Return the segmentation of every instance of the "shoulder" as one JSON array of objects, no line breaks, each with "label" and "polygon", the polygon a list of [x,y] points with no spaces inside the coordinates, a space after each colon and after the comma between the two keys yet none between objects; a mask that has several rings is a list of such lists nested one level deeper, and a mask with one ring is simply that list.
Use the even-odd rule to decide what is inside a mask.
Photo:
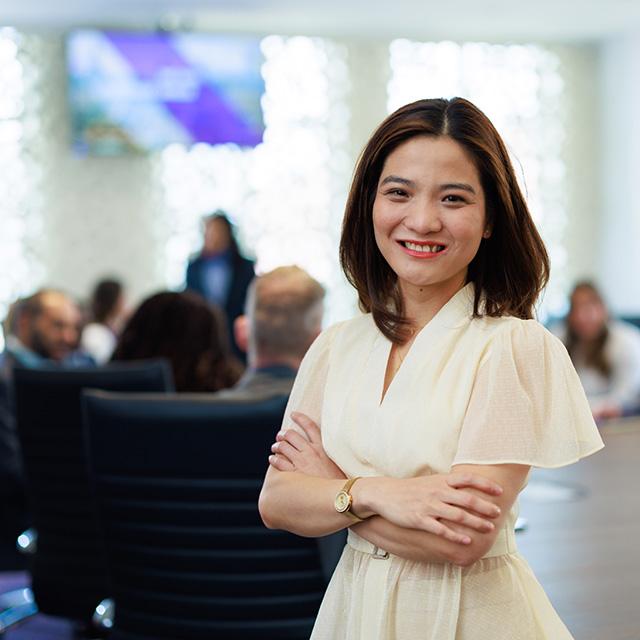
[{"label": "shoulder", "polygon": [[364,314],[348,320],[338,322],[323,330],[308,350],[305,360],[316,360],[323,357],[329,357],[332,351],[341,349],[341,345],[351,345],[362,339],[364,335],[369,335],[372,330],[375,326],[370,314]]},{"label": "shoulder", "polygon": [[559,337],[555,335],[536,320],[532,319],[526,320],[509,316],[496,318],[486,317],[475,319],[471,322],[479,332],[483,335],[486,342],[485,353],[488,357],[492,354],[509,352],[517,360],[542,358],[545,353],[562,358],[568,357],[565,346]]},{"label": "shoulder", "polygon": [[334,343],[336,339],[340,339],[360,334],[364,328],[370,324],[370,314],[363,316],[358,316],[354,318],[335,323],[324,329],[318,337],[316,342],[330,347]]},{"label": "shoulder", "polygon": [[204,258],[203,257],[201,252],[198,252],[191,254],[188,261],[188,268],[193,268],[198,266],[202,263]]},{"label": "shoulder", "polygon": [[254,261],[244,257],[239,253],[234,253],[232,256],[232,260],[236,269],[240,269],[245,272],[249,272],[253,273],[255,269],[255,265]]},{"label": "shoulder", "polygon": [[625,321],[615,320],[608,323],[609,332],[612,337],[631,342],[640,342],[640,329],[634,325]]},{"label": "shoulder", "polygon": [[611,321],[608,325],[609,335],[606,346],[607,351],[613,358],[632,359],[636,359],[640,358],[640,329],[629,323],[621,321]]}]

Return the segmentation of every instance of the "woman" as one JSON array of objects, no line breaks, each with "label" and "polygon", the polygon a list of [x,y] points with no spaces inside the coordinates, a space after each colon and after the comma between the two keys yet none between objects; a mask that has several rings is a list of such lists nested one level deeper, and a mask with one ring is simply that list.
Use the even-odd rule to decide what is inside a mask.
[{"label": "woman", "polygon": [[585,281],[575,285],[570,297],[570,309],[562,338],[584,387],[596,419],[612,418],[637,409],[640,399],[640,331],[631,324],[611,320],[602,296],[594,284]]},{"label": "woman", "polygon": [[231,353],[223,315],[219,309],[209,304],[196,294],[189,292],[161,292],[146,299],[135,312],[125,327],[111,360],[121,361],[160,358],[168,359],[172,368],[176,390],[180,392],[213,392],[233,386],[239,379],[244,369]]},{"label": "woman", "polygon": [[302,364],[290,400],[293,422],[278,437],[259,502],[265,525],[313,537],[349,527],[348,543],[329,586],[315,624],[312,639],[387,640],[565,639],[571,637],[515,546],[516,501],[532,466],[552,467],[572,463],[602,446],[579,381],[562,344],[531,318],[534,303],[548,276],[548,258],[519,188],[503,142],[485,115],[465,99],[424,100],[403,107],[380,124],[360,158],[347,204],[341,243],[341,263],[367,314],[328,329],[314,343]]},{"label": "woman", "polygon": [[124,292],[122,283],[118,280],[106,279],[98,282],[93,291],[91,299],[91,321],[83,329],[81,337],[81,348],[93,358],[97,364],[103,364],[109,360],[117,343],[117,337],[120,332],[126,314]]}]

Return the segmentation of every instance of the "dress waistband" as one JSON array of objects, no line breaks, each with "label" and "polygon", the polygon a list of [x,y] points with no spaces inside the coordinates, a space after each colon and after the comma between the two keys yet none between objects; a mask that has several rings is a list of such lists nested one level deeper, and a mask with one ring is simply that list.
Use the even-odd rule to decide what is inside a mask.
[{"label": "dress waistband", "polygon": [[[488,558],[517,552],[515,537],[515,532],[511,529],[503,528],[499,532],[494,543],[489,551],[482,558]],[[392,555],[369,542],[349,529],[347,539],[347,544],[355,550],[371,555],[377,559],[387,559]]]}]

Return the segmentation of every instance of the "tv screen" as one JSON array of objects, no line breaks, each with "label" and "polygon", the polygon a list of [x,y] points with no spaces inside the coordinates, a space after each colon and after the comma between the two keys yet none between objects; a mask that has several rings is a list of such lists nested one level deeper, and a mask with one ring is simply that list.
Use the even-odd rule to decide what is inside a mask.
[{"label": "tv screen", "polygon": [[211,144],[234,143],[243,146],[255,146],[261,142],[264,128],[261,106],[264,84],[261,72],[262,58],[259,39],[251,37],[189,33],[150,33],[115,31],[79,30],[69,34],[67,41],[68,84],[72,117],[73,145],[81,154],[114,155],[126,152],[146,152],[160,149],[171,143],[193,144],[199,142]]}]

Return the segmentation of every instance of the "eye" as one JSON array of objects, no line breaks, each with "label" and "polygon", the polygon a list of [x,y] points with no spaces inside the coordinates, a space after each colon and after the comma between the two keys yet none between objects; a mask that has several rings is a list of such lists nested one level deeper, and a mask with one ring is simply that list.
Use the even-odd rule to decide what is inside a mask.
[{"label": "eye", "polygon": [[403,198],[408,197],[409,194],[404,189],[395,187],[397,188],[388,189],[385,193],[386,196],[389,196],[399,198]]},{"label": "eye", "polygon": [[456,194],[448,194],[443,197],[443,202],[454,203],[466,203],[466,199],[461,196]]}]

